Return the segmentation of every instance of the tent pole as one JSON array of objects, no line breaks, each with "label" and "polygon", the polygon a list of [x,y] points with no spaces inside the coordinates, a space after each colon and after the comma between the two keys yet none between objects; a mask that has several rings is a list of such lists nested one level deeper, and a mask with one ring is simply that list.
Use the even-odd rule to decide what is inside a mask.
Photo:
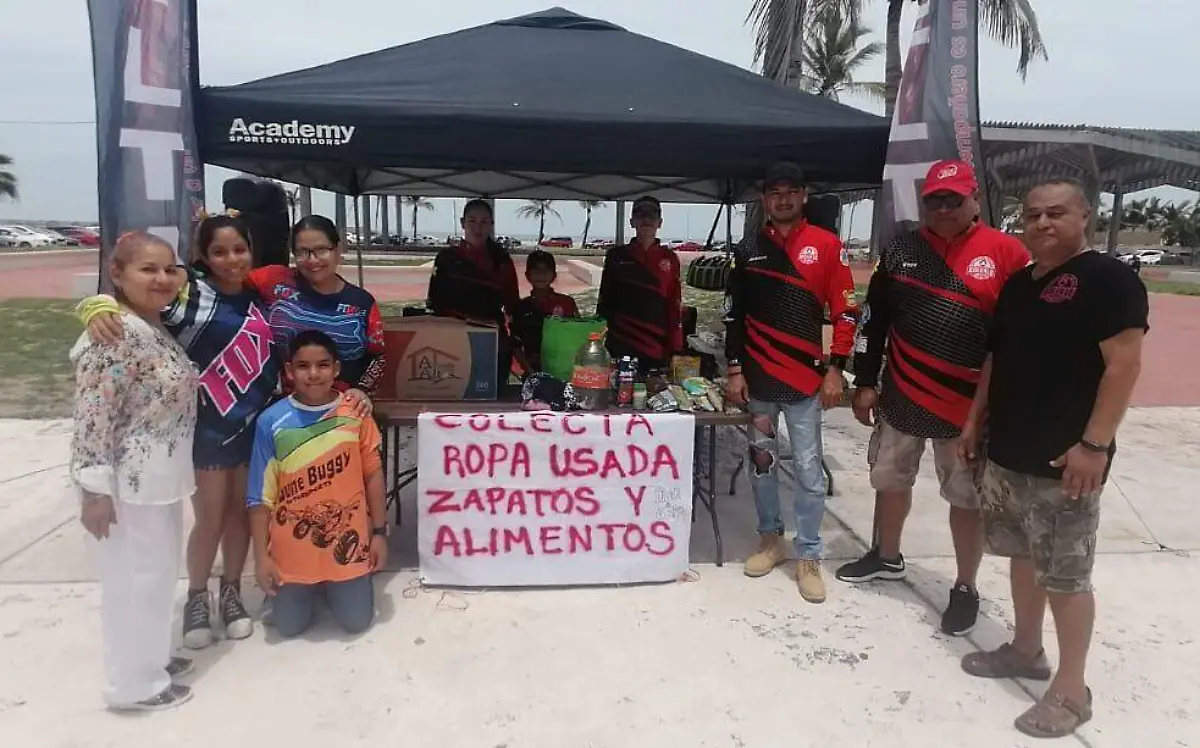
[{"label": "tent pole", "polygon": [[340,237],[344,242],[347,232],[346,207],[346,198],[343,194],[339,193],[335,196],[335,215],[334,220],[336,228]]},{"label": "tent pole", "polygon": [[706,251],[711,249],[714,236],[720,221],[721,211],[720,207],[719,207],[709,231],[704,247]]},{"label": "tent pole", "polygon": [[616,210],[615,245],[625,245],[625,200],[618,200],[616,203]]},{"label": "tent pole", "polygon": [[312,191],[311,187],[305,186],[301,186],[299,190],[299,210],[301,218],[306,217],[312,214]]},{"label": "tent pole", "polygon": [[365,288],[364,279],[362,232],[362,225],[360,221],[360,208],[358,199],[353,199],[354,209],[354,217],[357,228],[356,235],[356,247],[358,278],[358,284],[360,288]]},{"label": "tent pole", "polygon": [[357,231],[360,246],[365,247],[370,246],[372,233],[372,229],[370,199],[369,195],[361,195],[362,211],[362,222],[358,223],[356,215]]},{"label": "tent pole", "polygon": [[734,205],[732,201],[725,203],[726,213],[726,252],[732,252],[733,247],[732,232],[732,218]]}]

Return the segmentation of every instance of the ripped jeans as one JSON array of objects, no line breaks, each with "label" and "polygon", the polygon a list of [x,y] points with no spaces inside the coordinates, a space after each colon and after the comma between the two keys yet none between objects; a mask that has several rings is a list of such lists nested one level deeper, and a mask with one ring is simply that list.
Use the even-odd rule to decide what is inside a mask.
[{"label": "ripped jeans", "polygon": [[[820,528],[824,516],[827,485],[822,465],[822,440],[821,433],[822,411],[816,396],[793,402],[768,402],[751,399],[747,410],[754,415],[754,421],[748,430],[750,446],[748,472],[755,499],[758,521],[758,533],[783,535],[784,527],[780,507],[778,465],[778,425],[781,412],[786,420],[793,458],[793,471],[796,494],[793,505],[796,525],[795,552],[798,559],[820,560],[823,549]],[[760,460],[767,462],[766,468],[760,467]]]}]

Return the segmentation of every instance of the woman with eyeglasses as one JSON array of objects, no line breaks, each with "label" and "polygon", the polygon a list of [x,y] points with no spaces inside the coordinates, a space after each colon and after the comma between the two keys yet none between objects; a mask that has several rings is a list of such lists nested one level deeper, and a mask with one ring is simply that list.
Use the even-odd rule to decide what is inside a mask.
[{"label": "woman with eyeglasses", "polygon": [[493,239],[494,219],[492,206],[484,199],[472,199],[465,204],[460,222],[465,238],[457,245],[441,250],[436,257],[428,289],[427,308],[437,316],[453,317],[497,326],[499,332],[498,359],[498,384],[502,386],[507,382],[512,363],[512,347],[508,325],[521,298],[516,271],[511,255]]},{"label": "woman with eyeglasses", "polygon": [[[294,336],[305,330],[319,330],[336,342],[341,367],[336,386],[347,398],[361,402],[369,413],[369,397],[374,391],[384,371],[384,331],[381,313],[375,299],[368,291],[345,280],[337,273],[342,257],[342,243],[335,224],[327,217],[312,214],[297,222],[291,230],[290,246],[294,267],[268,266],[253,270],[246,281],[269,306],[268,320],[276,343],[281,351],[286,350]],[[290,389],[289,383],[283,382],[285,391]]]}]

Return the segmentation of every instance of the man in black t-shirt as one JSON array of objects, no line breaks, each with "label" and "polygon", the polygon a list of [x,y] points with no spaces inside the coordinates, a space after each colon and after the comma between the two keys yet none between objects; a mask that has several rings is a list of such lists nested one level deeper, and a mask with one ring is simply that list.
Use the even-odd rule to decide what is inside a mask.
[{"label": "man in black t-shirt", "polygon": [[1128,405],[1140,368],[1142,341],[1148,326],[1148,296],[1142,281],[1117,259],[1087,250],[1086,232],[1091,210],[1081,185],[1069,180],[1051,180],[1030,190],[1024,204],[1025,237],[1035,263],[1008,280],[998,299],[989,338],[990,353],[962,436],[962,459],[977,460],[979,436],[985,420],[988,434],[981,492],[986,545],[993,554],[1009,557],[1016,626],[1013,641],[996,650],[966,655],[962,669],[975,676],[1051,679],[1051,668],[1042,647],[1043,620],[1047,599],[1054,619],[1060,654],[1059,669],[1042,699],[1014,722],[1018,730],[1040,738],[1067,735],[1092,716],[1092,698],[1085,681],[1085,662],[1094,622],[1095,605],[1090,580],[1095,555],[1101,492],[1115,453],[1115,433]]}]

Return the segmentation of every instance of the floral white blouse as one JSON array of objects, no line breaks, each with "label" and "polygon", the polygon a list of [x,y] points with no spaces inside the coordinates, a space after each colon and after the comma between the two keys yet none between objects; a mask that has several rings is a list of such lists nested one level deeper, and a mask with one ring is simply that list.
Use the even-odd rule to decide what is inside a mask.
[{"label": "floral white blouse", "polygon": [[182,347],[163,329],[131,313],[123,311],[124,335],[116,345],[93,344],[85,331],[69,353],[77,375],[70,476],[80,489],[132,504],[170,504],[190,496],[195,490],[192,454],[198,383],[197,372]]}]

